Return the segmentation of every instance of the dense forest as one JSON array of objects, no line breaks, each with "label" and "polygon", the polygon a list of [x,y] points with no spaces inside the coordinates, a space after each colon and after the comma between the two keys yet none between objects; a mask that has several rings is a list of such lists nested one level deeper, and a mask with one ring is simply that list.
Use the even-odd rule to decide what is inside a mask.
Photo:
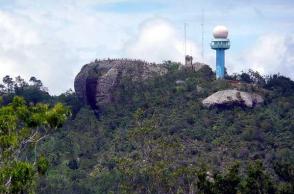
[{"label": "dense forest", "polygon": [[[74,92],[70,90],[58,96],[51,96],[40,80],[34,77],[27,82],[19,76],[14,79],[9,76],[3,77],[3,83],[0,87],[1,102],[0,113],[0,138],[6,137],[3,125],[7,109],[20,115],[15,119],[16,139],[23,134],[20,129],[27,128],[40,130],[42,134],[47,133],[46,128],[51,129],[43,140],[41,135],[34,147],[26,146],[18,158],[19,164],[24,165],[27,171],[17,170],[17,163],[9,164],[10,172],[4,169],[5,165],[0,165],[0,188],[3,193],[38,193],[42,194],[65,193],[81,194],[88,193],[174,193],[233,194],[237,193],[248,194],[265,194],[270,193],[287,194],[294,193],[294,81],[281,75],[262,76],[257,72],[251,71],[227,76],[227,80],[215,80],[215,73],[207,66],[196,72],[186,69],[179,70],[177,63],[165,62],[169,72],[165,75],[142,82],[135,82],[125,79],[120,84],[114,102],[94,110],[79,101]],[[238,87],[243,91],[260,93],[265,99],[264,105],[253,108],[236,106],[207,108],[203,107],[201,101],[214,92],[224,89],[236,87],[235,83],[240,83]],[[13,174],[12,181],[14,186],[7,190],[5,179],[7,173]],[[26,176],[26,172],[30,172],[31,177],[25,177],[32,180],[23,187],[19,177]],[[6,144],[1,142],[1,164],[3,159]],[[27,117],[23,117],[20,110],[26,110]],[[40,117],[45,119],[35,120],[36,113]],[[9,146],[15,148],[14,142]],[[12,159],[7,155],[7,160]]]}]

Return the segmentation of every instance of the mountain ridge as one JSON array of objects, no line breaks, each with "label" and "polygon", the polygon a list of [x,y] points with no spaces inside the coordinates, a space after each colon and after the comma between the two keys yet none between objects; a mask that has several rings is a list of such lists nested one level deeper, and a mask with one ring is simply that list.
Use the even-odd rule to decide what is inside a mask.
[{"label": "mountain ridge", "polygon": [[[141,81],[134,81],[130,79],[121,79],[112,95],[115,100],[103,107],[99,107],[98,114],[96,109],[81,101],[73,91],[69,91],[59,96],[51,96],[45,91],[40,80],[34,79],[32,84],[26,84],[19,81],[8,81],[1,93],[3,97],[3,104],[7,104],[14,95],[23,96],[30,103],[46,102],[48,103],[61,102],[72,108],[72,118],[65,123],[64,127],[44,141],[40,142],[39,153],[47,156],[50,166],[45,175],[37,181],[38,193],[55,193],[170,193],[240,193],[244,194],[255,193],[259,189],[264,193],[293,193],[294,177],[293,173],[294,105],[294,81],[278,74],[262,78],[257,72],[250,71],[234,75],[227,75],[227,80],[216,80],[214,72],[207,66],[202,67],[199,71],[194,71],[188,68],[179,68],[180,64],[172,62],[165,62],[167,73]],[[233,105],[205,108],[202,103],[205,98],[216,92],[235,88],[244,92],[261,94],[264,99],[263,105],[253,108]]]}]

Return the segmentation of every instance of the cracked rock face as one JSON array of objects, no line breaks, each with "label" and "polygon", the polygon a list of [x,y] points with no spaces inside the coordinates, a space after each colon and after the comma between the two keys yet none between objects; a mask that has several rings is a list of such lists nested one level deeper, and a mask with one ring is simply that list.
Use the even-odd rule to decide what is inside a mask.
[{"label": "cracked rock face", "polygon": [[143,81],[150,78],[163,75],[167,73],[167,69],[161,65],[151,64],[143,61],[137,60],[118,59],[112,60],[102,60],[93,62],[89,64],[84,65],[81,70],[78,74],[75,79],[74,85],[77,96],[85,102],[85,103],[97,108],[100,105],[109,103],[113,101],[112,94],[116,89],[116,86],[125,78],[129,79],[132,81]]},{"label": "cracked rock face", "polygon": [[223,90],[215,93],[211,95],[202,101],[202,104],[206,107],[219,106],[223,106],[221,105],[227,106],[236,105],[249,107],[251,108],[264,102],[264,99],[259,95],[255,93],[241,92],[243,91],[233,90]]}]

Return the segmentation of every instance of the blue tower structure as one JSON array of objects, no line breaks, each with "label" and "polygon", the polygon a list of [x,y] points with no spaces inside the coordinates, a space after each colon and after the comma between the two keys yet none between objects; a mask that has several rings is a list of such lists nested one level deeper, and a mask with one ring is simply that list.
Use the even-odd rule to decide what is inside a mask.
[{"label": "blue tower structure", "polygon": [[213,34],[214,38],[211,42],[211,48],[215,50],[216,50],[216,78],[219,79],[223,79],[225,75],[225,50],[230,48],[230,40],[226,37],[228,37],[228,29],[224,26],[216,26],[213,31]]}]

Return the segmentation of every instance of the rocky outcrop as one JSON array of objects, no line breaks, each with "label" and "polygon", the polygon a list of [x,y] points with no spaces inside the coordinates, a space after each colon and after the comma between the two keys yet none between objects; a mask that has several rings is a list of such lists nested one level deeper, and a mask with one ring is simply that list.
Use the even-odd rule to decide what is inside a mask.
[{"label": "rocky outcrop", "polygon": [[163,66],[139,60],[119,59],[109,59],[107,60],[97,60],[89,64],[84,65],[81,70],[78,74],[75,79],[74,85],[77,96],[81,99],[86,103],[94,107],[98,107],[100,105],[110,103],[112,100],[112,95],[117,88],[115,87],[124,79],[128,79],[132,81],[142,81],[148,79],[152,77],[163,75],[167,73],[167,69]]},{"label": "rocky outcrop", "polygon": [[241,92],[243,91],[233,90],[222,90],[224,91],[219,91],[211,95],[202,101],[202,103],[205,107],[220,106],[234,106],[234,105],[250,107],[250,108],[263,103],[264,99],[259,95],[255,93]]},{"label": "rocky outcrop", "polygon": [[203,63],[198,62],[191,64],[181,65],[179,66],[179,70],[186,69],[190,70],[195,71],[195,72],[200,70],[201,69],[206,66],[208,67],[208,65]]}]

